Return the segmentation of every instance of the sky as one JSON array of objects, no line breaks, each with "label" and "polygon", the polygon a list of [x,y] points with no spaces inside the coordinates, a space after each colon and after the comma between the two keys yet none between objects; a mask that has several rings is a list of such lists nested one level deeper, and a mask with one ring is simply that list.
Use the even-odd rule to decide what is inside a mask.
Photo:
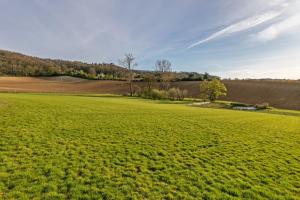
[{"label": "sky", "polygon": [[112,62],[117,64],[119,59],[126,53],[133,53],[138,64],[137,69],[153,70],[157,59],[167,59],[171,61],[173,70],[180,71],[193,71],[201,73],[206,72],[226,78],[277,78],[300,79],[300,0],[174,0],[25,0],[0,0],[0,49],[8,50],[45,58],[55,58],[88,62]]}]

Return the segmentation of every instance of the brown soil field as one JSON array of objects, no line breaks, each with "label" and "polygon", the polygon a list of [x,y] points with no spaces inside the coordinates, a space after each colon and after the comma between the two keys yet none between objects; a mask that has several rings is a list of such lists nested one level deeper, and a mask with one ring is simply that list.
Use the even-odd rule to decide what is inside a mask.
[{"label": "brown soil field", "polygon": [[[267,102],[272,106],[278,108],[300,110],[300,81],[296,81],[262,80],[227,80],[222,82],[226,85],[228,91],[226,97],[220,99],[225,100],[239,102],[253,104],[258,104]],[[182,88],[188,89],[190,96],[197,96],[199,93],[199,86],[200,82],[181,82],[179,83],[174,83],[175,86]]]},{"label": "brown soil field", "polygon": [[[120,81],[87,80],[73,77],[0,77],[0,92],[26,92],[69,93],[91,93],[114,94],[124,94],[128,92],[128,86],[126,82]],[[221,99],[252,104],[268,102],[272,106],[278,108],[293,109],[300,110],[300,81],[254,80],[233,80],[229,81],[227,80],[222,82],[224,82],[228,90],[228,96]],[[188,90],[190,97],[198,97],[199,93],[199,81],[186,81],[184,82],[176,82],[172,83],[172,86]],[[140,87],[146,83],[137,82],[139,83],[134,83]]]},{"label": "brown soil field", "polygon": [[123,94],[127,90],[127,86],[126,82],[118,81],[97,81],[71,77],[64,76],[62,77],[0,77],[0,91],[5,92],[37,92],[41,93],[45,92],[54,93],[94,93],[117,94]]}]

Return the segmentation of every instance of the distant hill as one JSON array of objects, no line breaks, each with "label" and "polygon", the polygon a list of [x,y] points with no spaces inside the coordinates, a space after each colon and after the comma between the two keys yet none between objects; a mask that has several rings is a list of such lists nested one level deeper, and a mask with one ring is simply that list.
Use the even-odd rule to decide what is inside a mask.
[{"label": "distant hill", "polygon": [[[25,55],[20,53],[12,52],[4,50],[0,50],[0,76],[27,76],[31,77],[46,76],[67,76],[78,77],[87,79],[102,80],[126,80],[127,74],[127,69],[119,66],[112,63],[88,63],[77,61],[70,61],[54,59],[47,59],[30,56]],[[174,80],[180,81],[183,80],[187,81],[196,80],[210,79],[215,77],[208,74],[201,74],[194,72],[173,72],[174,76]],[[135,81],[141,81],[144,79],[145,75],[151,73],[156,75],[157,73],[153,71],[135,70]]]},{"label": "distant hill", "polygon": [[126,69],[118,66],[112,63],[95,63],[91,64],[77,61],[69,61],[54,59],[44,59],[36,57],[29,56],[18,53],[2,50],[0,50],[0,75],[21,76],[52,76],[65,75],[84,78],[97,79],[110,79],[119,80],[125,79]]}]

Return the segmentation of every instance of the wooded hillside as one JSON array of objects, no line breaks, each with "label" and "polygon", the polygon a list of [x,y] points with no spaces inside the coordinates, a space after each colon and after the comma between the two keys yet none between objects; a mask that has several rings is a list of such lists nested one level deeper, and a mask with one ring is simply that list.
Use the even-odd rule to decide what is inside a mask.
[{"label": "wooded hillside", "polygon": [[[86,63],[78,61],[70,61],[54,59],[47,59],[30,56],[14,52],[4,50],[0,50],[0,76],[29,76],[33,77],[42,76],[70,76],[84,78],[88,79],[103,80],[125,80],[128,74],[126,69],[117,65],[113,63]],[[205,74],[201,74],[194,72],[172,72],[174,81],[179,81],[183,80],[187,81],[192,80],[197,80],[210,79],[214,77],[206,73]],[[154,74],[158,80],[159,78],[157,72],[153,71],[138,70],[134,70],[135,81],[142,81],[147,74]]]},{"label": "wooded hillside", "polygon": [[112,63],[96,63],[90,64],[82,62],[76,61],[70,61],[51,59],[44,59],[36,57],[28,56],[18,53],[0,50],[0,75],[23,76],[48,76],[67,75],[77,77],[95,79],[109,79],[120,80],[124,79],[127,70]]}]

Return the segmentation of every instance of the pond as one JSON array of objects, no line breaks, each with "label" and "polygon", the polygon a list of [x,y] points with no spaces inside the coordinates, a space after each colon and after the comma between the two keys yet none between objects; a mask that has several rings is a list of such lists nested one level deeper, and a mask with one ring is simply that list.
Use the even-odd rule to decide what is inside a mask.
[{"label": "pond", "polygon": [[257,110],[257,108],[253,106],[235,106],[237,107],[233,107],[233,109],[238,110]]}]

